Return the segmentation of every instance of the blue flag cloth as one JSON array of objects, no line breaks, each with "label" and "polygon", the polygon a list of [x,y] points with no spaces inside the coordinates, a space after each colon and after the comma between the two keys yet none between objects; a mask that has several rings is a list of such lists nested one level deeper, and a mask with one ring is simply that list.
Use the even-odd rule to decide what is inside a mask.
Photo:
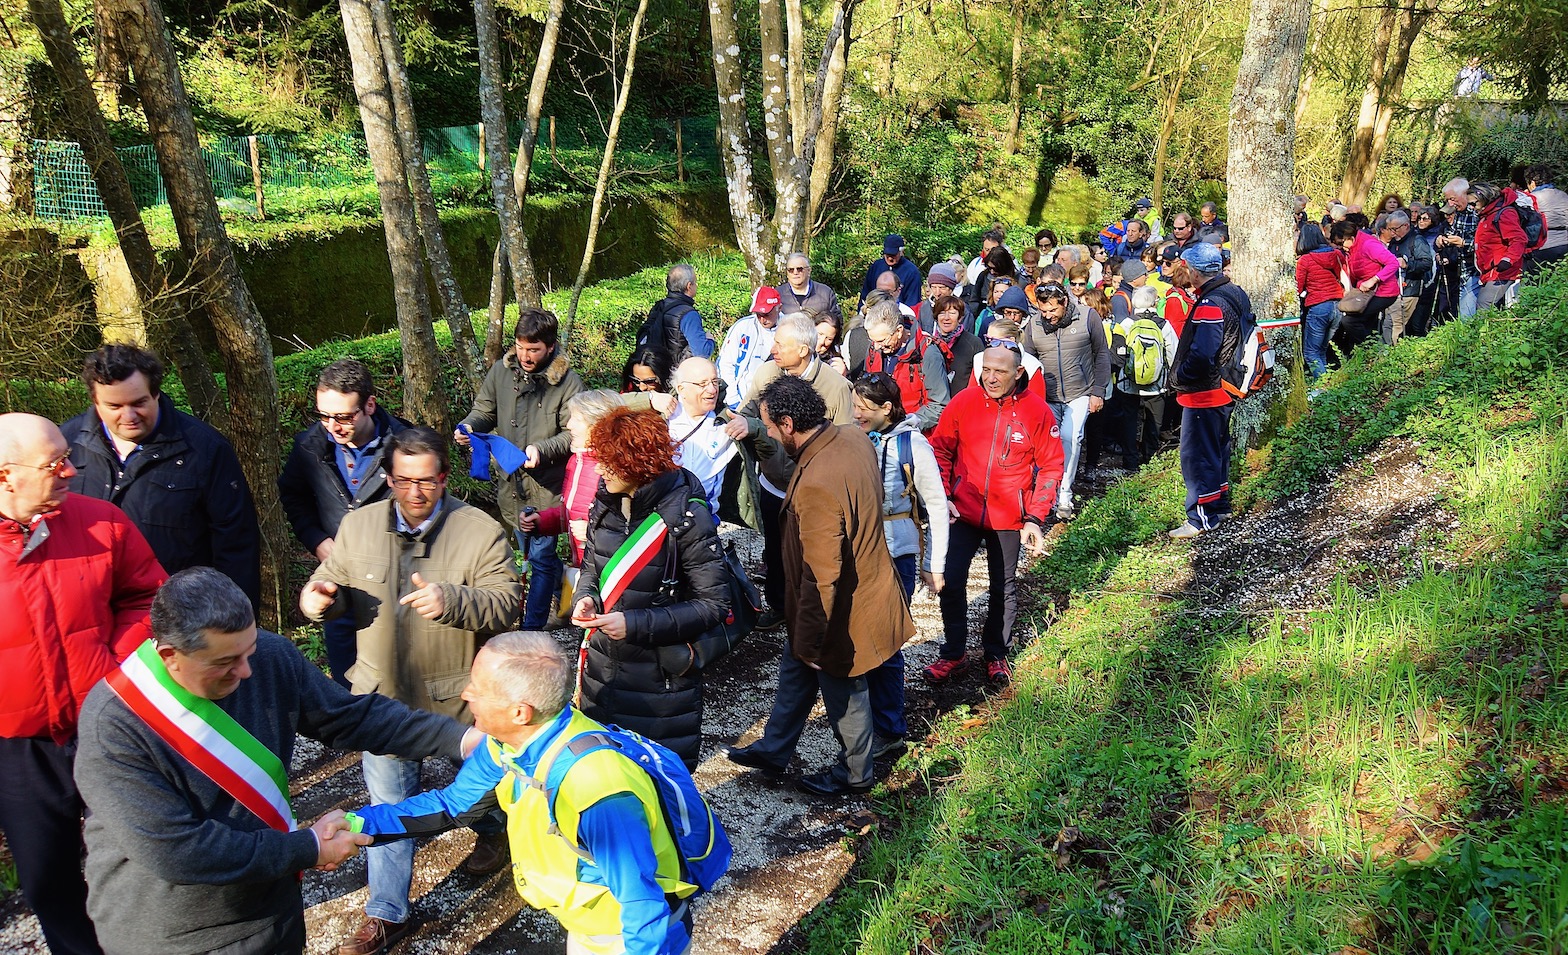
[{"label": "blue flag cloth", "polygon": [[472,432],[467,425],[459,425],[460,430],[468,434],[471,440],[472,460],[469,474],[477,480],[490,480],[490,463],[493,457],[503,474],[510,475],[526,463],[526,453],[501,435]]}]

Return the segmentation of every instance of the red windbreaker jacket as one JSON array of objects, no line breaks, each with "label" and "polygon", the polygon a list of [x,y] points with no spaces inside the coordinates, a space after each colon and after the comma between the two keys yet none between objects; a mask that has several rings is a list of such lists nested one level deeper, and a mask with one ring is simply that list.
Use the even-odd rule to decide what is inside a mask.
[{"label": "red windbreaker jacket", "polygon": [[0,623],[0,738],[48,738],[63,744],[75,738],[79,707],[90,689],[151,635],[147,616],[154,594],[167,577],[140,531],[114,504],[71,493],[57,512],[45,518],[49,535],[26,553],[28,529],[12,520],[0,519]]},{"label": "red windbreaker jacket", "polygon": [[1063,451],[1056,419],[1046,402],[1027,388],[999,400],[990,398],[979,385],[959,391],[945,408],[929,439],[941,470],[944,487],[960,518],[971,525],[997,530],[1018,530],[1026,517],[1041,523],[1052,512],[1063,471]]}]

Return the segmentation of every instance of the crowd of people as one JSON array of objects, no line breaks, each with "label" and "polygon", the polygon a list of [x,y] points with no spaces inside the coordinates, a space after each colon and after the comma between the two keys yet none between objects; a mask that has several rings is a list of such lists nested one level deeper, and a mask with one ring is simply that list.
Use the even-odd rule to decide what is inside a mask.
[{"label": "crowd of people", "polygon": [[[726,749],[728,760],[775,778],[789,772],[806,720],[820,697],[840,748],[836,760],[796,781],[818,797],[866,792],[878,762],[905,749],[905,658],[916,586],[937,594],[943,629],[938,658],[914,678],[941,685],[977,667],[991,686],[1009,683],[1017,620],[1019,558],[1077,515],[1077,477],[1110,453],[1137,469],[1178,431],[1187,518],[1170,536],[1187,540],[1228,518],[1234,359],[1253,306],[1229,275],[1229,229],[1212,203],[1163,223],[1145,198],[1088,244],[1064,244],[1047,228],[1016,252],[1000,227],[986,232],[974,257],[939,258],[923,273],[898,235],[887,235],[852,305],[813,277],[808,255],[789,256],[780,283],[755,289],[750,311],[715,340],[696,304],[696,270],[673,266],[615,389],[590,390],[567,362],[554,314],[526,307],[464,418],[450,435],[387,413],[365,364],[342,358],[320,371],[310,426],[295,437],[277,483],[287,522],[318,564],[296,596],[301,615],[321,624],[330,679],[285,639],[258,629],[261,537],[254,503],[232,446],[213,428],[173,406],[158,356],[134,345],[106,344],[85,361],[89,408],[62,426],[29,414],[0,415],[0,585],[13,609],[0,624],[0,818],[23,891],[56,955],[299,952],[305,942],[298,872],[336,866],[365,846],[370,884],[363,923],[338,945],[339,955],[374,955],[411,931],[412,837],[465,824],[476,832],[465,870],[482,876],[511,862],[522,898],[560,918],[573,952],[681,952],[690,944],[692,884],[644,772],[620,752],[579,758],[554,790],[535,778],[584,733],[612,723],[657,741],[689,768],[699,761],[705,685],[696,646],[735,618],[735,569],[718,530],[725,519],[762,532],[762,628],[787,628],[771,710],[757,739]],[[1305,355],[1314,375],[1327,369],[1330,343],[1390,342],[1507,302],[1521,276],[1568,253],[1568,200],[1536,166],[1521,189],[1454,180],[1440,206],[1383,199],[1373,217],[1333,202],[1320,224],[1295,204]],[[296,734],[359,751],[372,807],[355,818],[335,811],[301,828],[289,804],[287,770]],[[453,445],[464,450],[473,477],[496,480],[499,519],[448,491]],[[989,570],[978,657],[970,657],[968,572],[982,550]],[[421,793],[422,760],[478,754],[449,791]],[[571,654],[545,631],[573,634]]]}]

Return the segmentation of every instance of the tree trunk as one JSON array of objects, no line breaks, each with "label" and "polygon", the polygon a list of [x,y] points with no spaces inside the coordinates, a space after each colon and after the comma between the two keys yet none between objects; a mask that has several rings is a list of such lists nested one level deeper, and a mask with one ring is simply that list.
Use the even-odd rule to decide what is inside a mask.
[{"label": "tree trunk", "polygon": [[121,104],[134,96],[130,86],[130,66],[124,47],[124,41],[112,19],[105,15],[102,6],[94,5],[94,72],[97,84],[102,91],[101,102],[112,117],[118,120],[121,116]]},{"label": "tree trunk", "polygon": [[[480,79],[479,94],[481,117],[485,129],[490,132],[485,141],[486,163],[491,176],[492,197],[499,224],[498,249],[504,251],[504,258],[512,267],[508,270],[513,277],[515,298],[521,303],[530,292],[521,279],[525,270],[532,272],[531,255],[522,223],[521,205],[509,154],[508,123],[505,110],[499,33],[494,0],[475,0],[474,6]],[[491,313],[504,307],[504,287],[492,283]],[[490,334],[487,327],[487,358],[490,346]],[[538,295],[536,280],[533,295]]]},{"label": "tree trunk", "polygon": [[225,363],[231,410],[228,432],[257,505],[263,544],[263,623],[276,626],[282,620],[289,537],[278,498],[276,483],[281,442],[278,386],[268,331],[259,315],[235,260],[200,152],[198,136],[158,0],[101,0],[106,13],[120,29],[166,188],[171,212],[201,303],[214,328]]},{"label": "tree trunk", "polygon": [[351,58],[355,89],[370,160],[377,180],[403,352],[403,415],[413,421],[445,431],[448,413],[439,388],[439,366],[424,268],[419,255],[413,197],[408,183],[395,124],[395,113],[381,50],[367,0],[339,0]]},{"label": "tree trunk", "polygon": [[227,407],[178,293],[169,286],[168,278],[153,249],[127,177],[112,144],[88,75],[75,47],[59,0],[29,0],[29,9],[61,89],[71,133],[77,139],[113,225],[145,315],[150,344],[172,361],[179,373],[193,411],[204,420],[226,430],[228,423]]},{"label": "tree trunk", "polygon": [[493,256],[489,304],[487,310],[487,325],[484,358],[487,368],[502,357],[507,343],[504,329],[506,289],[509,278],[508,258],[503,244],[499,238]]},{"label": "tree trunk", "polygon": [[1022,110],[1022,74],[1024,43],[1024,0],[1013,0],[1013,41],[1009,88],[1009,121],[1003,148],[1006,155],[1013,155],[1017,153]]},{"label": "tree trunk", "polygon": [[850,43],[853,4],[840,3],[836,19],[837,36],[831,44],[826,45],[824,59],[819,70],[816,86],[821,104],[820,128],[817,134],[812,136],[807,145],[813,152],[809,185],[809,196],[805,221],[810,235],[822,227],[822,208],[830,188],[839,117]]},{"label": "tree trunk", "polygon": [[372,0],[370,10],[386,73],[403,163],[414,200],[419,229],[430,274],[435,283],[461,369],[471,389],[477,392],[486,371],[473,329],[470,311],[455,276],[423,154],[423,145],[414,111],[406,70],[389,0]]},{"label": "tree trunk", "polygon": [[749,279],[754,288],[766,284],[770,263],[767,251],[773,244],[764,233],[768,228],[753,182],[753,167],[749,151],[751,138],[741,75],[742,53],[739,43],[734,0],[707,0],[719,112],[719,132],[721,159],[726,178],[728,199],[736,234],[737,243],[747,262]]},{"label": "tree trunk", "polygon": [[1430,7],[1422,6],[1385,9],[1380,17],[1375,43],[1371,74],[1361,102],[1341,190],[1341,201],[1350,204],[1364,204],[1386,148],[1393,115],[1393,103],[1401,94],[1413,43],[1431,15]]},{"label": "tree trunk", "polygon": [[561,325],[560,339],[564,353],[568,343],[577,308],[595,255],[597,238],[600,229],[622,118],[628,102],[633,80],[636,56],[641,31],[648,5],[648,0],[640,0],[628,36],[626,60],[618,96],[614,107],[596,183],[589,223],[589,229],[579,270],[574,283],[566,315]]},{"label": "tree trunk", "polygon": [[1233,245],[1234,279],[1250,293],[1256,313],[1264,318],[1295,311],[1293,230],[1289,227],[1294,167],[1294,110],[1305,52],[1311,0],[1253,0],[1230,113],[1227,179],[1229,184],[1228,211]]},{"label": "tree trunk", "polygon": [[1330,0],[1318,0],[1316,10],[1313,16],[1317,24],[1317,29],[1312,31],[1310,43],[1305,60],[1303,77],[1300,84],[1294,115],[1297,128],[1301,126],[1304,120],[1316,71],[1316,61],[1323,38],[1329,29]]},{"label": "tree trunk", "polygon": [[[526,205],[528,188],[549,75],[553,66],[566,0],[550,0],[533,73],[531,78],[524,125],[513,175],[519,210],[519,222]],[[524,233],[520,259],[513,259],[511,267],[518,275],[516,280],[521,290],[517,296],[522,304],[536,308],[542,306],[541,288]]]}]

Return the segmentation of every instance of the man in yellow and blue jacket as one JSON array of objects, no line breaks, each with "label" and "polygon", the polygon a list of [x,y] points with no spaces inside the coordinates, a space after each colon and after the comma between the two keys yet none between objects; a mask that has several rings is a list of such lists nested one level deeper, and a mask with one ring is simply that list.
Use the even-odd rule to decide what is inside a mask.
[{"label": "man in yellow and blue jacket", "polygon": [[604,728],[568,704],[573,669],[552,637],[542,632],[513,632],[492,638],[476,656],[463,697],[488,741],[471,755],[451,786],[390,805],[367,806],[356,815],[363,832],[380,842],[429,835],[455,828],[488,810],[492,792],[506,813],[515,885],[524,901],[555,916],[568,932],[568,953],[678,955],[691,947],[691,917],[686,901],[699,887],[682,880],[681,858],[663,814],[655,786],[645,771],[615,748],[593,748],[578,756],[556,788],[554,803],[554,830],[544,784],[555,761],[575,738]]}]

